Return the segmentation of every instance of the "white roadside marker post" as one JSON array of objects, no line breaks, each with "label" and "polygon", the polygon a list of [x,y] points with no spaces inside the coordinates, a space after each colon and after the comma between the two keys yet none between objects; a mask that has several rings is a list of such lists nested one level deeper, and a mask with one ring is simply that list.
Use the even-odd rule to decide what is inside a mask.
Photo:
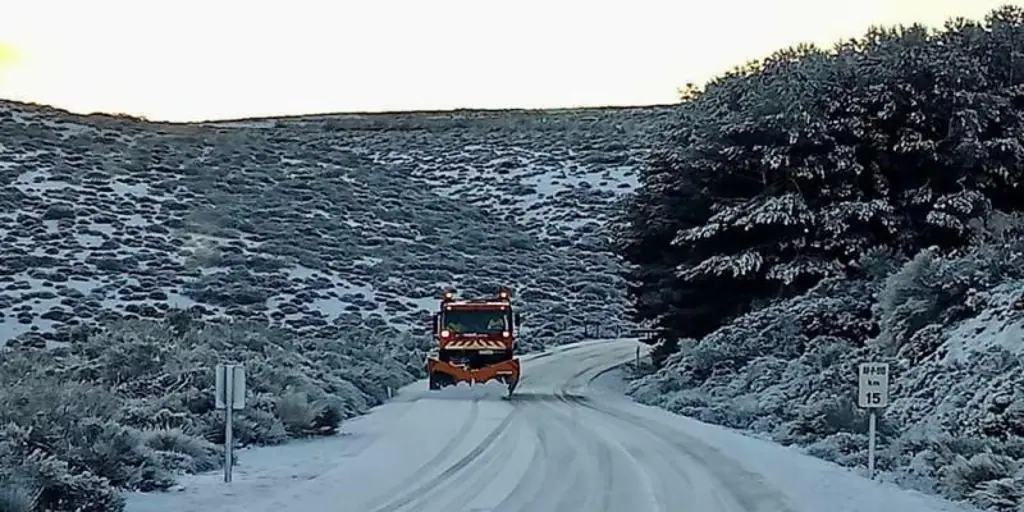
[{"label": "white roadside marker post", "polygon": [[244,410],[245,400],[245,374],[243,366],[231,364],[217,364],[215,371],[216,378],[215,403],[215,408],[225,410],[225,449],[224,482],[229,484],[232,480],[233,448],[233,410]]},{"label": "white roadside marker post", "polygon": [[863,363],[859,365],[858,386],[858,407],[869,409],[870,413],[868,431],[869,440],[868,453],[868,472],[870,480],[875,478],[876,432],[877,411],[887,406],[889,399],[889,363]]}]

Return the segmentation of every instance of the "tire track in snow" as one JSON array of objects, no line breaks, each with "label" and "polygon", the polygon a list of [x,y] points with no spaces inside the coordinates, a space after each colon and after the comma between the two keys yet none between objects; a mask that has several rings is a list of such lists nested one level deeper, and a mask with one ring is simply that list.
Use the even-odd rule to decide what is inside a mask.
[{"label": "tire track in snow", "polygon": [[[637,432],[637,424],[630,423],[621,427],[620,431],[625,432],[628,436],[605,437],[609,442],[613,442],[621,448],[627,459],[631,461],[638,472],[645,475],[647,479],[642,479],[652,494],[658,494],[659,498],[653,505],[654,509],[658,510],[657,504],[664,506],[669,503],[668,510],[685,507],[690,504],[679,499],[678,488],[667,486],[666,473],[651,471],[651,460],[641,463],[621,442],[624,437],[635,439]],[[606,360],[602,365],[591,367],[586,367],[576,372],[563,382],[557,392],[558,398],[577,407],[585,408],[600,415],[602,422],[607,422],[607,414],[587,407],[586,397],[571,392],[570,388],[588,388],[594,380],[611,370],[622,365],[619,364],[609,365]],[[666,469],[681,477],[689,487],[693,488],[693,483],[685,469],[671,456],[667,457],[662,456],[666,464]],[[659,493],[655,493],[653,487],[652,472],[657,476],[656,480],[660,485]],[[654,437],[651,433],[641,430],[645,437]],[[615,423],[602,423],[607,426]],[[582,377],[583,383],[578,382]]]},{"label": "tire track in snow", "polygon": [[[645,437],[655,442],[650,446],[663,445],[666,449],[657,451],[656,456],[669,472],[687,483],[692,492],[689,497],[680,493],[678,487],[668,487],[667,474],[660,474],[661,494],[658,504],[671,510],[681,507],[710,506],[716,510],[742,510],[752,512],[793,512],[784,499],[765,486],[757,486],[757,477],[743,470],[739,465],[719,454],[717,458],[704,454],[694,453],[702,447],[709,450],[697,440],[683,434],[670,433],[664,428],[658,428],[650,424],[650,420],[636,415],[623,413],[606,404],[593,402],[581,394],[589,391],[595,379],[621,365],[617,360],[604,359],[596,365],[583,364],[599,357],[595,355],[579,361],[581,368],[564,380],[555,392],[560,399],[591,411],[602,419],[598,423],[602,425],[621,424],[620,430],[627,434],[622,439]],[[681,454],[693,460],[702,471],[697,473],[681,464],[677,456]],[[693,478],[699,475],[711,478],[716,485],[708,486],[706,482],[697,483]],[[689,439],[687,443],[677,439],[681,434]],[[654,460],[645,460],[647,468],[653,464]],[[713,503],[696,502],[703,498]],[[621,445],[621,439],[612,441]],[[648,477],[650,473],[642,470]],[[728,465],[728,471],[722,471]],[[719,492],[706,493],[710,490]]]},{"label": "tire track in snow", "polygon": [[[694,488],[684,468],[676,459],[676,453],[661,446],[663,442],[633,424],[623,425],[617,419],[580,406],[574,397],[569,400],[577,411],[581,411],[581,420],[587,425],[594,425],[588,431],[595,441],[603,445],[607,454],[607,462],[602,466],[603,482],[593,486],[605,489],[618,489],[616,493],[610,493],[600,510],[615,512],[623,510],[638,511],[688,510],[693,508],[692,493],[679,492],[687,486]],[[637,447],[647,447],[648,453],[633,454]],[[716,509],[724,512],[733,509],[726,508]],[[629,480],[632,485],[622,485]]]},{"label": "tire track in snow", "polygon": [[797,512],[785,498],[762,483],[760,477],[746,470],[738,463],[681,431],[673,428],[671,433],[663,425],[655,425],[648,419],[606,405],[589,401],[584,398],[572,397],[579,405],[646,431],[699,464],[696,465],[723,485],[718,488],[729,491],[729,496],[719,496],[718,500],[725,511],[733,508],[729,502],[734,499],[743,510],[750,512]]},{"label": "tire track in snow", "polygon": [[[463,423],[457,433],[451,437],[438,453],[421,467],[432,468],[444,461],[458,445],[462,443],[475,424],[479,414],[479,407],[480,397],[475,397],[471,403],[470,410],[466,415]],[[412,485],[420,478],[420,474],[414,473],[389,489],[383,496],[390,496],[407,488]],[[378,498],[367,504],[368,508],[380,505],[374,505],[379,502],[384,498]]]},{"label": "tire track in snow", "polygon": [[[536,421],[530,421],[529,424],[535,427],[533,431],[537,437],[537,443],[534,447],[534,456],[530,461],[530,468],[535,468],[535,471],[527,471],[508,495],[491,512],[521,512],[529,510],[539,510],[535,504],[539,498],[546,494],[541,491],[552,482],[557,482],[560,474],[548,474],[549,464],[554,453],[550,435],[547,430],[537,427],[543,423]],[[537,414],[527,409],[523,412],[527,417],[536,419]],[[523,501],[524,496],[535,497],[530,500]]]},{"label": "tire track in snow", "polygon": [[[577,445],[581,448],[577,453],[589,453],[591,448],[596,451],[593,455],[597,470],[601,476],[601,482],[589,482],[582,495],[586,497],[585,506],[577,507],[571,504],[575,497],[570,489],[559,502],[556,510],[584,510],[611,511],[612,490],[614,486],[613,475],[613,458],[609,445],[596,435],[583,424],[580,409],[570,402],[559,396],[558,398],[569,413],[569,418],[563,412],[551,404],[542,404],[552,410],[548,416],[552,418],[558,418],[564,429],[571,436],[580,440]],[[590,476],[596,474],[590,471]]]},{"label": "tire track in snow", "polygon": [[[633,465],[637,472],[633,474],[640,480],[639,484],[643,485],[649,479],[650,475],[645,473],[639,463],[617,440],[610,437],[600,435],[597,430],[586,428],[583,424],[583,415],[579,411],[586,408],[581,407],[579,402],[582,398],[570,391],[579,377],[596,372],[598,375],[605,372],[604,367],[608,364],[603,354],[598,354],[588,358],[584,361],[601,360],[596,366],[586,366],[564,381],[555,393],[555,397],[571,412],[572,419],[581,432],[585,432],[597,450],[596,458],[603,477],[598,488],[602,490],[600,500],[592,510],[612,511],[620,510],[622,506],[615,507],[613,491],[616,487],[615,476],[615,471],[619,466],[615,464],[615,451],[613,447],[618,449],[621,456]],[[561,411],[553,410],[551,415],[563,415]],[[638,473],[644,473],[645,478],[640,478]],[[597,376],[587,379],[587,384]],[[637,499],[630,499],[629,502],[636,503]]]},{"label": "tire track in snow", "polygon": [[535,429],[533,431],[537,439],[529,466],[531,470],[526,472],[507,496],[489,512],[519,512],[530,510],[522,501],[521,496],[539,496],[543,487],[550,479],[557,476],[548,472],[549,467],[547,463],[550,452],[550,441],[543,431]]},{"label": "tire track in snow", "polygon": [[[555,507],[550,501],[552,497],[563,497],[569,495],[574,487],[582,486],[587,483],[581,478],[582,474],[578,469],[585,459],[579,454],[587,454],[586,447],[580,444],[577,434],[578,428],[566,427],[562,420],[553,421],[554,409],[544,406],[546,401],[556,401],[555,397],[551,395],[532,394],[527,396],[541,399],[523,403],[522,407],[524,416],[538,440],[531,468],[518,483],[515,488],[496,505],[489,512],[563,511],[574,512],[587,509],[574,506],[568,509]],[[571,445],[576,445],[576,449],[566,449]]]},{"label": "tire track in snow", "polygon": [[[556,408],[548,404],[541,405],[548,407],[551,411],[549,415],[553,418],[564,418],[565,416],[561,409],[567,410],[569,414],[567,431],[588,437],[590,442],[597,451],[595,458],[603,476],[603,480],[598,488],[601,492],[601,498],[596,508],[587,507],[586,510],[608,510],[611,499],[611,490],[614,484],[612,477],[612,457],[610,447],[582,424],[581,419],[580,408],[570,399],[565,396],[564,387],[554,395],[561,407]],[[563,503],[560,501],[558,510],[562,510]],[[585,360],[593,359],[596,357],[590,357]]]},{"label": "tire track in snow", "polygon": [[511,459],[517,447],[517,441],[525,429],[512,428],[520,418],[516,418],[493,443],[494,447],[487,450],[447,480],[445,484],[432,489],[404,508],[410,512],[420,512],[426,510],[433,510],[445,512],[456,510],[465,510],[466,504],[471,502],[481,490],[494,481],[505,469],[505,462]]},{"label": "tire track in snow", "polygon": [[[616,452],[617,445],[598,435],[588,427],[586,415],[593,414],[556,394],[532,394],[533,400],[523,403],[523,412],[529,420],[527,424],[538,439],[539,446],[535,448],[531,470],[525,473],[514,489],[489,511],[494,512],[517,512],[537,510],[574,512],[581,510],[600,512],[607,511],[634,510],[639,497],[614,494],[617,459],[629,459],[625,451]],[[616,503],[620,498],[628,498]]]},{"label": "tire track in snow", "polygon": [[[620,366],[607,364],[602,367],[584,367],[565,381],[558,391],[561,396],[581,406],[627,426],[633,432],[643,432],[655,438],[669,447],[695,461],[700,468],[720,484],[717,489],[729,491],[729,495],[723,496],[719,494],[715,496],[717,504],[724,510],[735,509],[737,505],[750,512],[796,512],[794,508],[787,502],[786,498],[762,484],[758,476],[746,470],[738,463],[682,431],[615,407],[610,403],[589,400],[584,396],[568,392],[570,388],[589,390],[596,379]],[[695,485],[690,472],[674,458],[669,457],[665,460],[676,470],[676,474],[687,479],[691,489]]]},{"label": "tire track in snow", "polygon": [[[688,503],[678,497],[678,485],[670,485],[666,475],[671,474],[670,468],[664,469],[652,465],[649,458],[637,456],[627,443],[636,442],[634,430],[602,423],[599,427],[594,429],[595,435],[602,439],[614,453],[620,454],[617,465],[613,460],[612,470],[622,470],[625,474],[616,478],[614,474],[609,477],[611,481],[618,483],[630,478],[635,480],[636,485],[629,488],[632,492],[628,495],[616,494],[606,508],[610,511],[628,510],[637,511],[648,510],[652,511],[673,510],[686,510]],[[613,432],[618,435],[609,435]]]},{"label": "tire track in snow", "polygon": [[[548,510],[555,512],[578,510],[587,510],[587,508],[567,503],[574,496],[586,495],[589,485],[580,466],[589,466],[586,449],[575,432],[561,421],[551,421],[556,417],[549,406],[547,411],[541,411],[546,408],[538,404],[535,413],[535,422],[541,435],[546,439],[548,458],[545,463],[548,467],[557,471],[546,483],[547,487],[542,487],[542,492],[535,496],[533,500],[519,509],[520,511],[535,510]],[[551,503],[552,496],[559,498],[557,503]]]},{"label": "tire track in snow", "polygon": [[[441,485],[447,480],[451,478],[489,449],[494,447],[494,441],[501,436],[516,417],[517,410],[514,408],[501,422],[498,426],[487,435],[482,442],[476,445],[471,451],[451,465],[441,473],[405,492],[383,505],[377,506],[374,510],[378,512],[396,512],[404,507],[420,498],[424,494]],[[438,462],[451,453],[447,449],[442,451],[440,456],[436,458]],[[461,442],[462,438],[453,438],[448,445],[456,445]],[[473,414],[473,421],[466,421],[471,426],[477,415]],[[415,483],[417,481],[414,476],[411,480]],[[470,428],[466,428],[467,433]]]},{"label": "tire track in snow", "polygon": [[[625,454],[625,458],[633,464],[636,469],[635,476],[649,493],[646,497],[652,497],[651,510],[685,510],[692,509],[694,504],[693,496],[701,490],[692,479],[690,473],[679,461],[676,452],[669,447],[664,447],[664,441],[633,423],[623,424],[619,418],[610,417],[604,413],[588,409],[593,414],[598,415],[593,419],[603,427],[620,433],[616,436],[604,436],[619,446]],[[646,444],[647,451],[637,456],[626,446],[622,444],[624,438],[638,443],[643,448]],[[732,509],[725,507],[715,509],[724,512]],[[689,488],[690,493],[683,493],[679,490]],[[574,396],[573,400],[586,400]],[[651,440],[656,448],[652,450]]]},{"label": "tire track in snow", "polygon": [[546,371],[543,363],[532,369],[531,374],[539,378],[529,380],[530,387],[536,386],[542,389],[532,392],[525,390],[518,398],[529,401],[521,402],[539,441],[539,449],[535,449],[533,467],[538,470],[528,472],[507,497],[491,510],[495,512],[519,512],[537,510],[575,512],[579,510],[600,511],[634,510],[639,496],[629,496],[616,507],[615,480],[616,459],[626,459],[633,465],[637,464],[625,450],[589,429],[580,407],[559,392],[561,387],[569,387],[577,376],[602,370],[608,363],[608,355],[598,343],[585,343],[561,352],[573,352],[573,361],[585,368],[568,378],[556,372]]}]

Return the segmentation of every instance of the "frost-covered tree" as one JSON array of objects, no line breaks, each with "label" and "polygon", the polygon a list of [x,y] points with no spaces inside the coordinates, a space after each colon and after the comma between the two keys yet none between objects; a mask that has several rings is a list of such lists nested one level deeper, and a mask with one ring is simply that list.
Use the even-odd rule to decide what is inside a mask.
[{"label": "frost-covered tree", "polygon": [[830,51],[808,45],[782,50],[763,60],[749,63],[713,80],[700,93],[688,89],[667,143],[657,152],[626,215],[618,250],[633,267],[630,276],[638,320],[657,322],[668,338],[699,337],[765,300],[802,293],[826,277],[844,276],[868,250],[888,249],[906,257],[933,245],[943,252],[972,242],[971,222],[995,210],[1016,211],[1024,204],[1024,144],[1024,9],[1005,6],[990,13],[982,22],[954,19],[938,32],[920,26],[871,29],[860,39],[837,43]]},{"label": "frost-covered tree", "polygon": [[661,327],[671,332],[666,342],[655,351],[655,360],[676,350],[676,340],[691,329],[688,325],[706,317],[718,305],[698,296],[701,292],[698,286],[682,286],[675,270],[677,262],[684,257],[680,248],[670,244],[676,232],[683,227],[692,226],[704,216],[709,204],[701,200],[695,187],[687,187],[687,183],[676,183],[678,165],[667,152],[654,156],[650,172],[646,175],[644,185],[639,189],[637,199],[627,205],[628,223],[619,226],[618,249],[632,265],[627,274],[628,288],[634,299],[635,315],[640,320],[655,320]]}]

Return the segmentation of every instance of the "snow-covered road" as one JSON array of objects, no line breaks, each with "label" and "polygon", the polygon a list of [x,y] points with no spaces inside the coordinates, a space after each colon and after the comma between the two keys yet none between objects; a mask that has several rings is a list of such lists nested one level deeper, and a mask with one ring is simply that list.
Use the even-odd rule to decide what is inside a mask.
[{"label": "snow-covered road", "polygon": [[[347,425],[352,435],[343,439],[269,448],[276,456],[243,453],[235,481],[231,485],[216,482],[217,475],[199,475],[179,493],[132,496],[128,511],[168,510],[394,512],[552,512],[607,511],[794,512],[961,511],[965,509],[943,501],[872,482],[841,468],[765,441],[633,403],[602,382],[602,375],[634,357],[637,344],[632,339],[580,343],[524,358],[524,378],[512,401],[502,401],[503,387],[482,386],[429,392],[422,381],[400,391],[394,401]],[[285,450],[303,451],[305,455],[288,458]]]},{"label": "snow-covered road", "polygon": [[[410,462],[411,475],[389,482],[383,493],[364,503],[352,503],[351,510],[387,512],[413,511],[436,512],[457,510],[499,512],[540,511],[613,511],[632,512],[669,510],[734,511],[789,511],[783,496],[760,484],[736,464],[680,437],[678,433],[638,417],[632,403],[588,397],[589,384],[600,374],[635,356],[635,342],[595,343],[570,347],[530,361],[520,388],[510,404],[494,399],[496,392],[466,397],[464,390],[453,390],[452,397],[433,397],[429,392],[409,393],[402,397],[427,411],[432,409],[434,421],[449,422],[447,429],[455,431],[442,437],[413,435],[416,443],[430,444],[435,448]],[[395,470],[379,468],[380,474],[388,474]],[[296,503],[290,496],[284,503]]]}]

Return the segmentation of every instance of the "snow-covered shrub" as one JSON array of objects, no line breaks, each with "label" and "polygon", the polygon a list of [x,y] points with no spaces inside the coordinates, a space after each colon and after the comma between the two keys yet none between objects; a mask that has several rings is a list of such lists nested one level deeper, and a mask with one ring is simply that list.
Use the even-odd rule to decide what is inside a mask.
[{"label": "snow-covered shrub", "polygon": [[[941,342],[936,337],[935,328],[948,325],[978,313],[985,307],[985,296],[978,291],[989,289],[1008,277],[1003,262],[996,258],[1002,251],[996,249],[999,245],[985,244],[960,257],[942,257],[933,249],[923,250],[896,272],[887,278],[881,291],[876,311],[882,331],[877,342],[880,348],[894,352],[912,361],[918,361],[933,354]],[[920,332],[931,324],[932,332]]]},{"label": "snow-covered shrub", "polygon": [[943,306],[939,301],[940,290],[936,289],[935,276],[936,257],[932,250],[925,250],[917,255],[899,271],[887,279],[885,286],[879,295],[878,312],[880,327],[882,328],[881,339],[886,348],[897,349],[917,331],[938,318]]},{"label": "snow-covered shrub", "polygon": [[143,444],[140,431],[119,423],[121,402],[119,398],[87,383],[63,381],[37,373],[19,385],[9,385],[0,391],[0,423],[11,426],[5,431],[11,438],[0,437],[0,441],[6,440],[25,453],[35,448],[68,463],[75,471],[86,471],[101,477],[114,486],[130,489],[148,490],[164,488],[170,486],[170,476],[162,470],[155,453]]},{"label": "snow-covered shrub", "polygon": [[991,482],[1012,478],[1020,468],[1020,462],[1005,456],[988,453],[979,453],[969,457],[959,455],[948,465],[942,468],[939,475],[939,488],[946,496],[956,499],[967,498],[982,490],[982,485]]},{"label": "snow-covered shrub", "polygon": [[[240,446],[259,445],[275,445],[283,443],[291,438],[282,420],[274,409],[267,407],[262,408],[249,408],[233,416],[233,437]],[[204,438],[223,445],[224,419],[223,414],[213,412],[209,412],[202,416],[205,426],[203,431],[207,433]]]},{"label": "snow-covered shrub", "polygon": [[[417,344],[408,336],[374,338],[365,344],[299,337],[261,325],[240,322],[211,324],[176,316],[166,322],[138,321],[113,324],[70,348],[38,353],[10,352],[0,363],[0,425],[7,425],[0,433],[0,477],[22,478],[33,489],[39,489],[39,505],[58,512],[74,510],[118,511],[117,491],[125,489],[146,491],[171,487],[175,473],[208,471],[222,465],[223,412],[213,409],[214,365],[223,361],[238,361],[246,365],[248,386],[247,408],[235,414],[235,439],[240,444],[277,444],[291,437],[336,434],[342,420],[364,412],[387,397],[386,387],[396,388],[415,378],[408,370],[413,360],[423,358]],[[25,458],[36,462],[27,465],[13,462]],[[97,501],[93,509],[84,499]]]},{"label": "snow-covered shrub", "polygon": [[[42,510],[57,512],[83,511],[88,512],[120,512],[125,506],[117,489],[106,479],[96,475],[87,469],[75,466],[57,456],[47,453],[46,449],[31,445],[31,430],[9,424],[0,430],[0,491],[12,506],[17,507],[34,503],[34,508],[24,509],[29,511]],[[11,509],[20,512],[18,508]]]},{"label": "snow-covered shrub", "polygon": [[1013,512],[1021,512],[1024,508],[1021,504],[1024,503],[1024,468],[1019,468],[1013,476],[985,481],[976,485],[976,489],[969,494],[969,498],[973,503],[986,510]]},{"label": "snow-covered shrub", "polygon": [[744,396],[725,401],[715,401],[703,404],[698,417],[702,421],[717,424],[736,429],[749,429],[758,418],[760,414],[759,405],[756,396]]},{"label": "snow-covered shrub", "polygon": [[866,414],[856,408],[856,404],[850,403],[849,396],[827,397],[808,404],[798,410],[796,420],[788,425],[788,431],[789,441],[799,444],[807,444],[813,440],[820,440],[841,432],[866,432]]},{"label": "snow-covered shrub", "polygon": [[857,466],[866,465],[867,454],[863,451],[868,442],[868,437],[863,434],[844,431],[842,432],[835,432],[810,444],[806,448],[807,454],[845,466]]},{"label": "snow-covered shrub", "polygon": [[309,430],[315,417],[315,413],[313,410],[305,393],[301,392],[293,392],[280,397],[277,401],[276,410],[289,434],[300,436],[305,435]]},{"label": "snow-covered shrub", "polygon": [[196,473],[212,470],[221,466],[222,460],[223,448],[203,439],[190,436],[180,429],[174,428],[172,429],[153,430],[143,432],[143,443],[159,455],[174,454],[184,456],[174,459],[183,464],[172,469],[189,473]]},{"label": "snow-covered shrub", "polygon": [[297,437],[316,435],[333,434],[337,429],[342,419],[342,413],[339,404],[330,402],[327,398],[312,402],[305,392],[290,392],[277,399],[276,410],[287,432],[291,435]]},{"label": "snow-covered shrub", "polygon": [[32,488],[30,482],[5,476],[0,478],[0,511],[9,512],[35,512],[39,498],[40,490]]}]

